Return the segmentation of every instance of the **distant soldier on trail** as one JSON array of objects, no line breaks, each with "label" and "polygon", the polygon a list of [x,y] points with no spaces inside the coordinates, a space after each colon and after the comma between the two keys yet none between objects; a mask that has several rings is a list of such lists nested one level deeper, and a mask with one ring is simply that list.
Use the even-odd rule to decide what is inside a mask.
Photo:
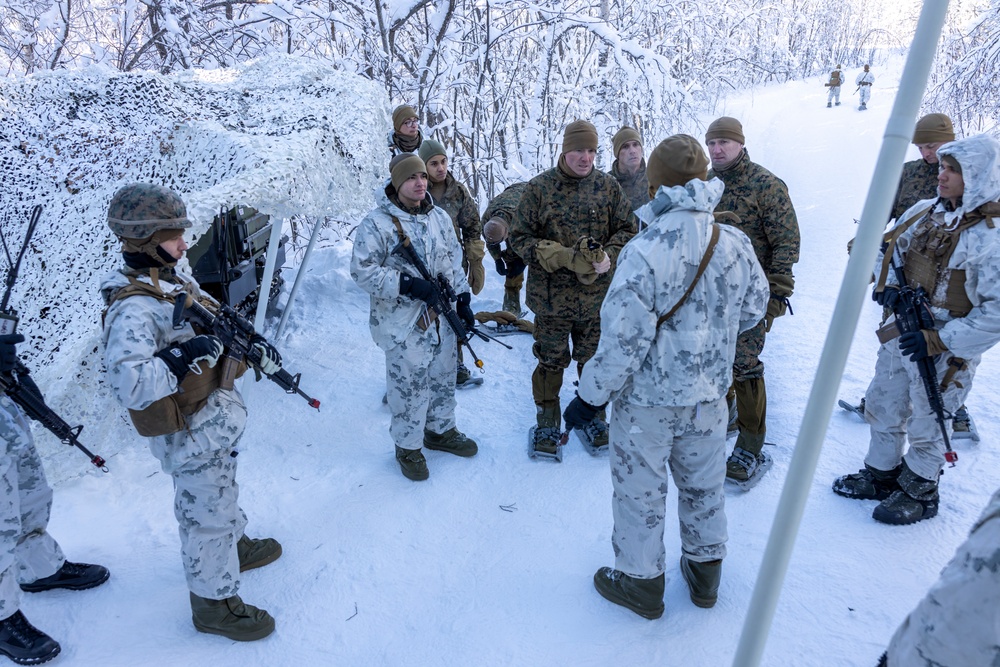
[{"label": "distant soldier on trail", "polygon": [[869,64],[865,64],[862,71],[855,79],[860,91],[860,101],[859,110],[867,110],[867,103],[870,98],[871,90],[875,80],[874,74],[870,72]]},{"label": "distant soldier on trail", "polygon": [[843,78],[841,67],[842,66],[838,64],[831,74],[829,80],[825,85],[829,87],[827,108],[831,108],[833,101],[838,106],[841,104],[840,99],[840,95]]}]

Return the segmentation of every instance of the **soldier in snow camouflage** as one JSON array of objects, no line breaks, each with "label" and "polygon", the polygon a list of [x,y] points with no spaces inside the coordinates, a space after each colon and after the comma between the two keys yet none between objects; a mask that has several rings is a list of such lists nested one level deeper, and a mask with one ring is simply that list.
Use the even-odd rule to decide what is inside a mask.
[{"label": "soldier in snow camouflage", "polygon": [[522,182],[510,185],[490,202],[483,216],[486,221],[483,232],[487,250],[495,263],[497,273],[505,278],[502,309],[520,318],[523,313],[520,302],[520,293],[524,280],[525,264],[510,245],[509,231],[516,210],[527,184]]},{"label": "soldier in snow camouflage", "polygon": [[[713,224],[712,212],[724,189],[720,179],[707,180],[708,159],[696,138],[678,134],[661,142],[649,157],[649,181],[656,198],[639,212],[647,226],[624,247],[601,311],[602,330],[598,351],[583,369],[578,394],[565,412],[567,428],[586,421],[607,401],[614,400],[610,429],[613,496],[615,568],[600,568],[593,581],[601,595],[650,619],[663,614],[664,573],[667,566],[664,545],[665,502],[670,474],[678,488],[678,514],[682,547],[681,568],[694,604],[708,608],[716,603],[727,534],[724,492],[727,412],[725,396],[731,383],[737,334],[756,325],[765,312],[769,288],[747,236],[731,226]],[[702,276],[698,267],[713,242],[713,252]]]},{"label": "soldier in snow camouflage", "polygon": [[479,451],[476,443],[455,428],[455,386],[457,362],[457,340],[454,331],[426,305],[433,296],[431,283],[421,277],[416,267],[392,251],[406,236],[432,276],[443,275],[451,284],[459,299],[455,310],[469,329],[476,323],[470,306],[471,292],[461,265],[461,254],[448,213],[434,205],[427,193],[427,172],[424,163],[417,155],[402,153],[390,162],[391,179],[376,196],[378,204],[359,224],[353,250],[350,273],[359,287],[371,295],[370,328],[374,342],[386,353],[387,401],[392,414],[389,432],[395,444],[395,456],[403,475],[414,481],[428,480],[429,472],[421,446],[471,458]]},{"label": "soldier in snow camouflage", "polygon": [[[251,539],[244,534],[247,518],[238,501],[236,450],[246,425],[247,411],[237,388],[222,389],[217,361],[225,348],[217,337],[197,334],[189,323],[178,329],[173,326],[174,299],[191,294],[212,306],[193,278],[175,269],[187,246],[182,233],[191,226],[183,200],[168,188],[138,182],[122,187],[112,198],[108,212],[108,225],[121,241],[124,267],[103,277],[100,290],[107,306],[104,324],[105,360],[111,387],[141,433],[150,437],[148,446],[174,484],[174,511],[181,539],[182,559],[190,594],[193,622],[197,630],[241,641],[259,640],[274,631],[274,619],[266,611],[244,603],[238,594],[240,572],[272,563],[281,553],[281,546],[274,539]],[[266,374],[280,371],[280,354],[262,339],[255,343],[265,360],[261,367]]]},{"label": "soldier in snow camouflage", "polygon": [[[37,592],[60,588],[79,590],[98,586],[109,578],[109,571],[102,566],[67,562],[59,545],[47,531],[54,493],[47,481],[27,420],[18,405],[5,394],[0,394],[0,544],[0,652],[20,664],[37,664],[55,657],[62,649],[57,642],[30,624],[19,609],[21,590]],[[0,372],[10,379],[17,364],[16,344],[25,340],[21,334],[0,335]],[[22,385],[22,391],[31,391],[41,397],[41,393],[29,375],[19,375],[16,379]]]},{"label": "soldier in snow camouflage", "polygon": [[761,266],[768,278],[771,295],[764,320],[748,331],[742,333],[737,344],[734,368],[734,384],[739,436],[733,453],[727,465],[727,475],[741,483],[751,479],[765,459],[761,454],[766,431],[766,394],[763,363],[759,358],[764,346],[765,332],[769,331],[774,319],[784,314],[794,287],[793,266],[798,260],[800,239],[796,215],[784,182],[766,169],[750,160],[740,122],[731,117],[720,117],[709,126],[705,136],[713,168],[709,175],[718,177],[725,183],[725,189],[715,211],[731,211],[741,219],[738,228],[749,237]]},{"label": "soldier in snow camouflage", "polygon": [[[636,222],[630,203],[616,180],[593,167],[598,141],[597,130],[587,121],[575,121],[566,127],[558,165],[530,180],[519,203],[510,232],[512,247],[528,266],[527,303],[536,315],[533,352],[538,362],[532,376],[532,390],[537,412],[537,425],[533,446],[536,451],[553,455],[557,452],[560,422],[559,394],[565,369],[575,360],[579,371],[596,350],[600,332],[600,305],[608,288],[618,254],[627,241],[635,234]],[[598,447],[607,445],[607,427],[602,415],[597,415],[590,427],[589,439]]]}]

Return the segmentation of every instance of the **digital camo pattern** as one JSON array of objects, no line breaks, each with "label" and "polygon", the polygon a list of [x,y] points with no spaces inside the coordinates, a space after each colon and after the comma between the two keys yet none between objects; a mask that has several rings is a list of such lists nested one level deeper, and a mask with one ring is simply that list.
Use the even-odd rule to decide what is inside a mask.
[{"label": "digital camo pattern", "polygon": [[[520,200],[510,231],[510,244],[528,266],[526,303],[536,313],[567,319],[584,320],[597,317],[620,251],[636,230],[636,219],[631,210],[631,204],[614,178],[595,168],[585,178],[570,177],[558,166],[531,179]],[[576,246],[582,237],[591,237],[601,244],[611,260],[612,268],[589,285],[582,284],[574,272],[563,268],[549,274],[535,259],[535,246],[542,240],[550,240],[569,248]]]},{"label": "digital camo pattern", "polygon": [[192,223],[187,217],[185,204],[178,194],[163,186],[146,183],[135,183],[120,188],[114,195],[109,205],[108,216],[108,224],[114,234],[128,238],[141,239],[149,237],[161,229],[182,229],[191,227]]},{"label": "digital camo pattern", "polygon": [[614,522],[612,541],[616,559],[615,567],[629,575],[644,578],[656,577],[666,571],[666,556],[663,538],[667,494],[669,486],[668,469],[677,487],[679,521],[682,552],[692,560],[701,562],[725,558],[728,535],[724,493],[727,409],[724,398],[688,407],[642,407],[623,401],[615,403],[610,420],[610,463],[614,493],[612,503]]},{"label": "digital camo pattern", "polygon": [[657,320],[678,302],[694,278],[711,236],[712,212],[724,186],[717,178],[707,182],[694,180],[685,186],[661,187],[653,201],[638,212],[647,227],[633,238],[619,256],[619,265],[601,311],[602,328],[599,349],[584,369],[579,388],[580,397],[597,406],[613,398],[636,405],[681,407],[714,401],[724,396],[730,386],[738,333],[758,324],[764,313],[769,294],[767,280],[754,255],[749,239],[735,228],[721,224],[719,239],[712,257],[689,297],[670,319],[657,328]]},{"label": "digital camo pattern", "polygon": [[938,165],[928,163],[921,158],[904,163],[900,181],[891,211],[890,217],[902,223],[905,219],[901,217],[905,211],[913,206],[919,201],[937,198],[938,170]]},{"label": "digital camo pattern", "polygon": [[740,225],[735,225],[749,237],[765,274],[793,275],[792,267],[799,260],[800,236],[796,215],[785,183],[765,168],[751,161],[745,148],[740,157],[727,169],[720,171],[709,171],[709,177],[716,176],[724,182],[725,190],[715,211],[733,211],[740,219]]},{"label": "digital camo pattern", "polygon": [[[174,506],[182,542],[182,559],[190,590],[201,597],[220,599],[237,593],[239,582],[236,542],[243,534],[246,518],[238,503],[238,486],[235,481],[236,463],[231,454],[237,447],[246,423],[246,409],[239,392],[218,389],[211,394],[204,408],[186,418],[188,427],[176,433],[148,439],[150,450],[173,480],[175,492]],[[105,358],[109,381],[119,401],[127,408],[142,410],[154,401],[177,392],[177,379],[164,362],[152,355],[174,343],[190,339],[196,334],[189,324],[176,331],[172,324],[172,303],[141,295],[116,300],[107,311],[104,328]],[[114,271],[103,278],[101,288],[106,301],[115,290],[128,284],[126,275]],[[163,290],[181,289],[179,285],[160,281]],[[197,285],[189,276],[179,274],[179,279]],[[142,275],[138,279],[149,283],[148,276]]]},{"label": "digital camo pattern", "polygon": [[[946,268],[965,270],[965,291],[974,307],[965,317],[954,317],[947,309],[931,306],[941,341],[948,350],[935,361],[940,379],[946,371],[948,359],[954,356],[965,359],[970,367],[954,376],[962,387],[950,384],[943,393],[945,409],[953,411],[962,405],[972,385],[972,376],[983,354],[1000,340],[1000,219],[984,219],[960,233]],[[880,346],[875,375],[866,395],[866,410],[871,432],[871,442],[866,460],[874,467],[887,471],[899,462],[906,439],[911,444],[905,458],[912,471],[926,479],[935,479],[943,464],[944,441],[933,419],[914,363],[902,357],[897,339]],[[954,229],[968,213],[979,208],[982,204],[1000,199],[1000,142],[985,134],[949,143],[939,151],[939,155],[953,155],[962,167],[965,189],[961,206],[954,210],[944,201],[938,202],[931,211],[928,223]],[[898,239],[897,246],[904,256],[914,236],[928,231],[924,221],[907,228]],[[903,219],[909,218],[922,206],[918,203],[903,214]],[[887,277],[887,284],[896,284],[896,277],[891,271]],[[881,269],[881,252],[875,264],[876,276]]]},{"label": "digital camo pattern", "polygon": [[431,275],[443,274],[450,282],[456,294],[471,291],[461,264],[461,253],[455,238],[452,221],[444,210],[435,206],[421,213],[407,213],[389,200],[389,192],[395,192],[388,182],[386,188],[376,192],[377,208],[372,210],[361,222],[356,232],[351,263],[351,275],[360,288],[370,294],[370,329],[374,342],[383,350],[388,350],[406,340],[427,308],[422,301],[399,294],[400,275],[404,273],[419,278],[419,272],[404,258],[393,252],[400,240],[391,216],[396,216]]},{"label": "digital camo pattern", "polygon": [[[482,218],[485,222],[495,217],[502,219],[510,226],[522,195],[527,186],[527,182],[519,182],[511,185],[491,200]],[[512,249],[509,239],[501,244],[487,244],[486,249],[494,260],[501,258],[507,263],[514,259],[520,259],[516,252]],[[513,287],[510,276],[508,274],[506,286]],[[524,281],[522,272],[522,282],[517,285],[518,290]]]},{"label": "digital camo pattern", "polygon": [[0,618],[6,618],[19,609],[20,592],[19,583],[31,582],[54,574],[63,564],[65,557],[57,542],[46,532],[52,505],[52,490],[47,481],[27,420],[16,404],[4,394],[0,394],[0,435],[2,451],[0,458],[0,527]]},{"label": "digital camo pattern", "polygon": [[[912,471],[924,479],[936,480],[944,464],[945,445],[934,414],[930,407],[916,364],[903,356],[897,338],[879,347],[874,376],[865,394],[865,416],[870,426],[871,439],[865,462],[878,470],[892,470],[902,461],[906,442],[910,442],[905,457],[907,464]],[[967,359],[968,368],[957,372],[952,383],[941,393],[946,412],[953,412],[963,405],[971,387],[974,373],[981,357]],[[937,357],[935,365],[940,381],[948,369],[948,362],[953,356],[949,351]]]},{"label": "digital camo pattern", "polygon": [[[453,223],[456,237],[464,249],[470,241],[482,239],[482,224],[475,201],[464,184],[459,182],[448,172],[442,187],[434,186],[430,188],[434,205],[441,208],[447,212]],[[462,262],[467,269],[467,260]]]},{"label": "digital camo pattern", "polygon": [[650,201],[649,190],[649,183],[646,171],[646,162],[643,157],[639,168],[635,174],[629,175],[622,173],[618,168],[619,161],[616,159],[613,163],[610,173],[619,183],[631,203],[632,210],[635,211],[643,205]]},{"label": "digital camo pattern", "polygon": [[765,323],[762,319],[758,324],[740,333],[737,339],[733,371],[733,378],[737,383],[764,377],[764,364],[760,359],[766,338]]},{"label": "digital camo pattern", "polygon": [[875,80],[874,74],[870,71],[862,71],[856,78],[855,84],[858,85],[860,94],[860,103],[862,106],[866,105],[870,98],[871,94],[871,90]]},{"label": "digital camo pattern", "polygon": [[938,580],[903,622],[892,638],[887,651],[889,667],[989,666],[1000,665],[1000,642],[997,637],[1000,626],[1000,551],[1000,491],[996,491],[968,537],[942,571]]},{"label": "digital camo pattern", "polygon": [[[592,358],[597,349],[601,331],[601,323],[600,316],[582,320],[554,317],[544,314],[536,314],[535,320],[534,339],[532,350],[541,370],[557,374],[561,379],[563,370],[569,367],[571,360],[583,365]],[[554,388],[557,397],[560,384]],[[543,397],[535,395],[536,400]],[[569,347],[572,341],[572,353]]]},{"label": "digital camo pattern", "polygon": [[422,448],[424,428],[441,435],[455,426],[455,392],[457,365],[457,340],[450,326],[439,319],[424,332],[415,327],[402,343],[386,351],[386,369],[387,399],[391,412],[390,433],[395,445],[405,449],[418,449]]}]

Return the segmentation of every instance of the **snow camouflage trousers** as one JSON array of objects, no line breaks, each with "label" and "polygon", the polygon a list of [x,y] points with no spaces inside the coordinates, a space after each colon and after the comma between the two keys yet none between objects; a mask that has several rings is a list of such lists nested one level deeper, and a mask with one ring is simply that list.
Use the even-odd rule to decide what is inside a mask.
[{"label": "snow camouflage trousers", "polygon": [[[936,480],[944,464],[944,442],[934,415],[929,405],[916,364],[903,356],[896,339],[880,346],[874,376],[865,395],[865,416],[870,426],[871,439],[865,463],[880,470],[890,470],[901,463],[907,439],[910,446],[905,458],[909,468],[922,478]],[[963,405],[972,385],[973,376],[980,357],[967,360],[968,367],[956,373],[953,381],[942,393],[945,411],[953,412]],[[936,365],[939,381],[943,378],[952,355],[946,352],[939,356]]]},{"label": "snow camouflage trousers", "polygon": [[985,666],[1000,665],[1000,646],[997,639],[1000,626],[1000,606],[996,602],[1000,597],[1000,490],[993,497],[968,538],[958,549],[935,583],[894,634],[888,648],[888,667],[923,667],[980,665]]},{"label": "snow camouflage trousers", "polygon": [[612,502],[614,522],[612,541],[616,558],[616,568],[632,576],[651,579],[665,572],[664,523],[669,470],[678,489],[678,513],[682,551],[691,560],[701,562],[725,558],[728,535],[724,490],[728,410],[725,398],[689,407],[642,407],[619,401],[614,403],[610,421],[611,471],[614,492]]},{"label": "snow camouflage trousers", "polygon": [[0,618],[6,618],[18,610],[20,595],[19,583],[26,583],[52,575],[62,566],[65,558],[58,544],[47,532],[53,494],[44,473],[27,420],[16,405],[5,395],[0,395],[0,494]]},{"label": "snow camouflage trousers", "polygon": [[738,382],[763,377],[764,373],[764,365],[759,356],[763,349],[765,341],[765,323],[763,319],[754,327],[739,334],[737,339],[734,364],[733,365],[733,381]]},{"label": "snow camouflage trousers", "polygon": [[841,86],[830,86],[828,94],[828,104],[835,102],[840,105],[840,96]]},{"label": "snow camouflage trousers", "polygon": [[870,98],[871,94],[871,85],[862,85],[859,87],[860,97],[860,105],[866,105]]},{"label": "snow camouflage trousers", "polygon": [[237,460],[232,454],[237,447],[246,423],[246,409],[236,391],[216,390],[209,397],[207,406],[189,418],[189,428],[177,433],[150,439],[150,449],[160,462],[164,472],[171,475],[174,486],[174,511],[179,527],[182,560],[189,589],[198,596],[213,599],[222,599],[236,594],[239,587],[239,566],[236,543],[243,536],[247,518],[238,503],[239,488],[236,480]]},{"label": "snow camouflage trousers", "polygon": [[455,390],[457,367],[457,338],[449,325],[439,318],[424,332],[415,326],[404,342],[386,351],[387,400],[391,411],[390,434],[396,446],[405,449],[421,449],[423,444],[423,432],[425,428],[435,433],[443,433],[455,427]]}]

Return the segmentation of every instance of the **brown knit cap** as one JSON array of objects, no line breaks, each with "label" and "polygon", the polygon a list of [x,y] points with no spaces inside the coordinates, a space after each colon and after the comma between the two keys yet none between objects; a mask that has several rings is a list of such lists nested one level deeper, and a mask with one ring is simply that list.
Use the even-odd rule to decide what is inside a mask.
[{"label": "brown knit cap", "polygon": [[412,106],[403,104],[397,107],[392,113],[392,118],[394,130],[398,132],[405,121],[411,118],[419,118],[418,114]]},{"label": "brown knit cap", "polygon": [[680,133],[667,138],[654,148],[647,162],[647,173],[650,191],[655,193],[662,184],[669,187],[685,184],[694,179],[707,180],[707,174],[709,161],[700,143],[693,137]]},{"label": "brown knit cap", "polygon": [[389,165],[392,185],[398,190],[404,182],[417,173],[422,173],[426,174],[426,167],[424,161],[418,156],[412,153],[400,153],[392,158]]},{"label": "brown knit cap", "polygon": [[953,125],[951,120],[947,115],[940,113],[933,113],[924,116],[917,121],[912,141],[913,144],[929,144],[933,143],[954,141],[955,137]]},{"label": "brown knit cap", "polygon": [[723,116],[719,118],[711,123],[706,131],[705,140],[706,142],[713,139],[722,138],[733,140],[741,144],[745,144],[745,139],[741,122],[735,118]]},{"label": "brown knit cap", "polygon": [[620,151],[624,144],[630,141],[635,141],[642,145],[642,141],[638,132],[634,129],[625,125],[612,137],[613,149],[613,153],[616,159]]},{"label": "brown knit cap", "polygon": [[594,125],[584,120],[577,120],[567,125],[564,131],[564,136],[561,154],[564,154],[576,150],[583,150],[587,149],[596,150],[598,146],[598,134]]},{"label": "brown knit cap", "polygon": [[486,242],[491,245],[496,245],[507,239],[509,231],[509,227],[507,222],[501,218],[494,217],[485,223],[483,230],[483,235]]}]

